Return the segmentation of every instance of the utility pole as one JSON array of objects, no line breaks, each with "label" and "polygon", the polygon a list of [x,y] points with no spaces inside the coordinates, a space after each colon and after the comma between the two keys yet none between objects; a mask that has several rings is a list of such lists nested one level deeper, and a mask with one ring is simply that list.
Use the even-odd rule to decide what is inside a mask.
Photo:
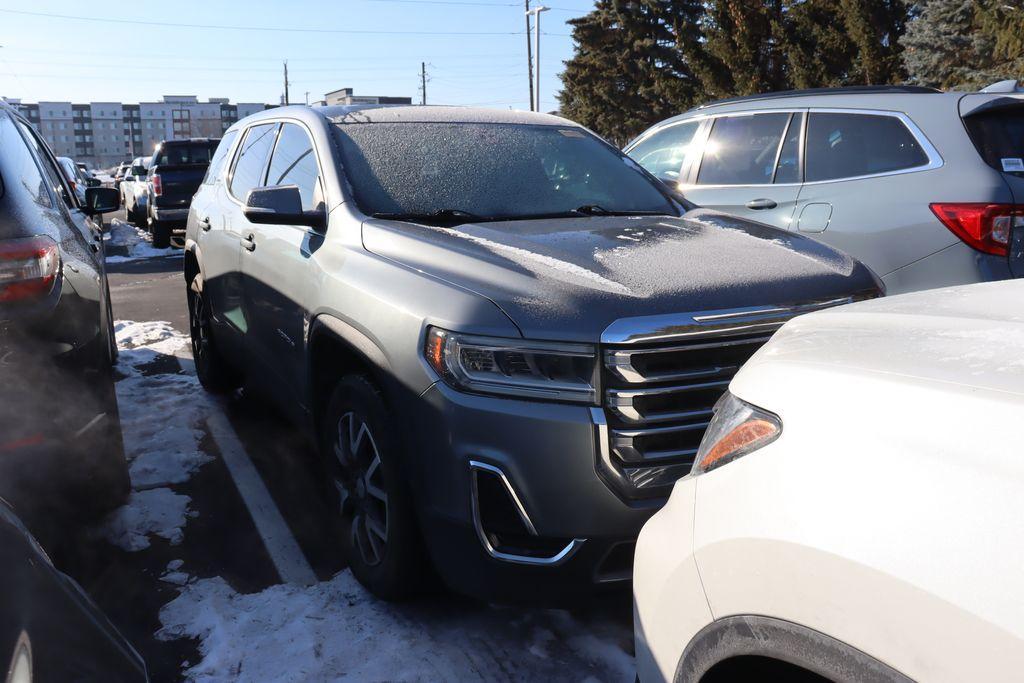
[{"label": "utility pole", "polygon": [[525,14],[527,57],[527,67],[529,86],[529,98],[531,111],[533,110],[534,102],[534,91],[532,53],[530,33],[531,28],[530,15],[530,0],[524,0]]},{"label": "utility pole", "polygon": [[534,28],[535,45],[533,54],[534,64],[533,111],[540,111],[540,14],[550,8],[543,6],[538,6],[533,9],[526,11],[527,19],[531,15],[535,15]]},{"label": "utility pole", "polygon": [[421,94],[421,105],[426,105],[427,101],[427,76],[425,66],[425,62],[421,62],[421,88],[420,86]]},{"label": "utility pole", "polygon": [[289,90],[288,69],[287,60],[284,60],[284,105],[290,105],[289,94]]}]

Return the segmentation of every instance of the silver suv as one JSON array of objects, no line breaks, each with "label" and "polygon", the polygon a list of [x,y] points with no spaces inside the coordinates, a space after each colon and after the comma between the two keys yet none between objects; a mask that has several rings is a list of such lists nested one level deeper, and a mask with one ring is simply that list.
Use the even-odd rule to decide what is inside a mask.
[{"label": "silver suv", "polygon": [[570,121],[547,115],[441,107],[404,107],[367,109],[287,107],[260,112],[227,130],[189,211],[184,266],[197,375],[207,388],[226,391],[240,384],[263,392],[316,437],[345,528],[344,549],[355,576],[380,596],[395,598],[411,593],[431,562],[450,587],[489,599],[566,598],[629,579],[635,535],[691,464],[713,406],[737,369],[785,320],[801,312],[880,294],[879,281],[857,261],[811,239],[713,212],[685,211],[660,183],[619,151]]},{"label": "silver suv", "polygon": [[858,87],[785,92],[726,100],[705,105],[656,125],[628,145],[625,151],[654,175],[678,189],[686,199],[698,205],[810,235],[863,261],[882,278],[889,294],[952,285],[1024,276],[1024,95],[1013,82],[1003,82],[978,93],[948,93],[921,87]]}]

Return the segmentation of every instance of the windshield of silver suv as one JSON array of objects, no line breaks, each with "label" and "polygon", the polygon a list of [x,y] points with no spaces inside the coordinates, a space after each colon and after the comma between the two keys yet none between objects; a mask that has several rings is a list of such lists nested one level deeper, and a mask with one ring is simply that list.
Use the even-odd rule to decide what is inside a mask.
[{"label": "windshield of silver suv", "polygon": [[479,123],[411,123],[340,124],[335,127],[340,143],[343,162],[359,208],[367,215],[392,219],[454,221],[488,221],[586,215],[679,215],[673,204],[633,161],[578,127]]}]

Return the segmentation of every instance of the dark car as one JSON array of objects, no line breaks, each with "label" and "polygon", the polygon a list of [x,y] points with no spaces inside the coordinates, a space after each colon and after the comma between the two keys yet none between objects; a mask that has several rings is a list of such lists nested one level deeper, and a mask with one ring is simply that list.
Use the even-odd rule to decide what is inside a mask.
[{"label": "dark car", "polygon": [[142,682],[148,680],[145,664],[138,654],[95,605],[76,582],[55,568],[46,554],[6,503],[0,498],[0,668],[0,673],[8,683],[62,683],[72,681],[93,681]]},{"label": "dark car", "polygon": [[83,206],[71,189],[54,156],[26,120],[7,106],[0,105],[0,494],[14,504],[20,516],[46,541],[51,535],[36,525],[60,526],[61,513],[100,512],[121,503],[128,490],[127,466],[124,458],[112,370],[116,352],[110,297],[105,271],[102,232],[93,218],[118,207],[118,193],[111,188],[85,188]]},{"label": "dark car", "polygon": [[739,367],[791,316],[881,294],[878,278],[856,260],[803,236],[708,211],[686,211],[654,176],[579,125],[555,116],[465,108],[419,106],[386,108],[279,108],[246,118],[228,129],[190,212],[184,265],[196,370],[207,388],[226,391],[244,380],[317,435],[346,529],[341,542],[355,577],[383,598],[404,598],[417,589],[431,562],[451,588],[488,599],[569,599],[629,580],[634,542],[643,523],[664,503],[674,481],[688,473],[714,405]]},{"label": "dark car", "polygon": [[185,140],[172,140],[161,142],[154,152],[149,169],[148,196],[148,226],[153,238],[153,247],[162,248],[168,247],[173,233],[178,232],[183,234],[191,200],[202,182],[213,154],[220,140],[207,138],[193,138]]}]

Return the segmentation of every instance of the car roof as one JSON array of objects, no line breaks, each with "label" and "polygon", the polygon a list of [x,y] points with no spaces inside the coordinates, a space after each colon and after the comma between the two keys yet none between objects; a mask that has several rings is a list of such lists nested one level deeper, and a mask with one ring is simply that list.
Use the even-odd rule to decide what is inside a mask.
[{"label": "car roof", "polygon": [[271,120],[283,117],[297,118],[311,123],[316,120],[324,120],[336,124],[353,124],[407,122],[424,123],[487,123],[540,125],[580,127],[575,123],[555,115],[523,111],[437,105],[355,105],[312,107],[294,105],[261,111],[241,120],[248,123],[266,119]]}]

